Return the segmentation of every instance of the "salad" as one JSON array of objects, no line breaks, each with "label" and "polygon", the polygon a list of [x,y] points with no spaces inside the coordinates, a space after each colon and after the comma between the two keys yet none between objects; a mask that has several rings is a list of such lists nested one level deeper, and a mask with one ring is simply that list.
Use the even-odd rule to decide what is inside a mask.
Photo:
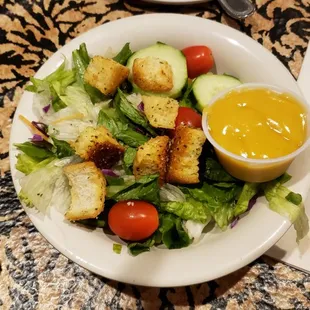
[{"label": "salad", "polygon": [[[116,235],[126,242],[129,252],[134,256],[160,245],[170,249],[184,248],[199,241],[206,226],[212,225],[223,231],[234,227],[242,217],[248,214],[259,196],[265,196],[270,209],[290,219],[296,229],[298,242],[308,233],[308,222],[300,195],[283,186],[291,177],[287,174],[267,183],[247,183],[233,177],[224,170],[217,159],[213,148],[206,138],[201,127],[201,113],[213,96],[221,91],[241,84],[240,80],[227,74],[214,74],[209,71],[215,66],[211,50],[205,46],[193,46],[180,50],[166,44],[158,43],[132,53],[129,42],[113,58],[97,55],[90,56],[84,43],[72,53],[72,66],[65,60],[57,70],[43,79],[32,78],[26,90],[34,93],[33,110],[38,119],[30,121],[22,115],[18,116],[34,135],[28,141],[14,145],[18,150],[16,169],[23,173],[19,181],[21,186],[19,197],[24,204],[45,214],[53,207],[57,207],[64,214],[64,218],[79,225],[103,228],[103,233]],[[119,254],[122,246],[114,243],[113,250]]]}]

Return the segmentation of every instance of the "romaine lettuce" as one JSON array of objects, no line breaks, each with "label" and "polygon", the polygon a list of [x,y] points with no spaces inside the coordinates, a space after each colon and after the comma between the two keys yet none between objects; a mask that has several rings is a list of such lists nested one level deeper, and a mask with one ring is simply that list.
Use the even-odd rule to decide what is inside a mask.
[{"label": "romaine lettuce", "polygon": [[144,252],[150,251],[150,248],[155,245],[155,238],[156,237],[152,236],[143,242],[137,242],[129,243],[127,246],[130,253],[134,256],[136,256]]},{"label": "romaine lettuce", "polygon": [[129,126],[128,121],[125,122],[120,118],[115,109],[105,110],[107,109],[103,109],[99,112],[98,121],[98,125],[102,125],[106,127],[112,134],[116,139],[120,140],[126,144],[131,147],[137,147],[148,141],[149,138],[133,129]]},{"label": "romaine lettuce", "polygon": [[160,214],[160,225],[159,229],[158,229],[162,236],[162,241],[168,249],[176,249],[186,247],[191,244],[192,241],[183,227],[181,218],[169,213]]},{"label": "romaine lettuce", "polygon": [[207,157],[205,163],[205,168],[204,177],[208,180],[219,182],[236,182],[238,181],[229,174],[228,174],[217,160],[213,158],[209,157]]},{"label": "romaine lettuce", "polygon": [[129,102],[127,98],[123,92],[118,88],[118,94],[120,98],[120,100],[119,107],[121,112],[134,123],[142,127],[146,130],[152,135],[156,135],[156,133],[149,123],[148,120],[144,114],[143,114]]},{"label": "romaine lettuce", "polygon": [[45,148],[39,147],[28,141],[23,143],[17,143],[13,145],[18,149],[30,157],[35,159],[39,159],[42,160],[47,158],[54,157],[54,156],[53,152]]},{"label": "romaine lettuce", "polygon": [[115,61],[123,65],[125,65],[127,61],[129,58],[133,53],[130,48],[130,43],[126,43],[120,51],[113,59]]},{"label": "romaine lettuce", "polygon": [[120,201],[133,199],[144,200],[154,204],[155,205],[159,205],[160,200],[159,197],[159,188],[158,175],[147,175],[149,176],[144,176],[138,180],[132,185],[121,190],[111,197],[113,200]]},{"label": "romaine lettuce", "polygon": [[79,86],[83,88],[89,96],[91,100],[92,103],[97,103],[105,99],[105,96],[96,88],[88,84],[84,81],[84,74],[87,67],[90,61],[90,58],[85,43],[82,43],[79,47],[79,49],[73,51],[72,54],[72,58],[74,66],[76,73],[76,78],[79,85]]},{"label": "romaine lettuce", "polygon": [[166,212],[174,214],[184,220],[192,220],[196,222],[204,223],[208,223],[211,219],[211,214],[206,204],[189,197],[186,201],[182,202],[161,202],[160,207],[161,212]]},{"label": "romaine lettuce", "polygon": [[260,184],[258,183],[245,183],[242,190],[238,200],[234,209],[234,216],[237,217],[242,214],[246,212],[248,209],[250,200],[257,194],[260,188]]}]

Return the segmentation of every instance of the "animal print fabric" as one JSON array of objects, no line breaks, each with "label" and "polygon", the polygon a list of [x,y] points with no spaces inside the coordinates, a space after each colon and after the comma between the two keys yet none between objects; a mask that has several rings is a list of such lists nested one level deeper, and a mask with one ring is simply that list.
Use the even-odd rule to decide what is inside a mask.
[{"label": "animal print fabric", "polygon": [[310,276],[266,257],[262,257],[248,266],[232,274],[210,282],[181,288],[155,288],[139,287],[115,282],[92,274],[69,260],[52,247],[36,230],[21,207],[14,190],[9,170],[8,147],[12,118],[26,82],[54,52],[73,38],[90,29],[104,23],[128,16],[158,12],[172,12],[199,16],[226,24],[245,33],[263,45],[279,58],[297,79],[310,35],[310,0],[256,0],[257,12],[243,21],[235,21],[224,14],[216,1],[193,6],[171,6],[147,4],[141,1],[101,0],[83,0],[79,1],[63,0],[56,1],[48,0],[0,0],[0,142],[0,309],[40,309],[44,310],[57,309],[210,309],[310,309]]}]

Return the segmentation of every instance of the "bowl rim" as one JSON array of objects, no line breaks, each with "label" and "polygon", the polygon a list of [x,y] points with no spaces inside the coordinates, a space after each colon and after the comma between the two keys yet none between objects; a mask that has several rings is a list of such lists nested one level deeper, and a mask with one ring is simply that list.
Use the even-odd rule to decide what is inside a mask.
[{"label": "bowl rim", "polygon": [[266,165],[270,164],[274,164],[287,161],[292,160],[309,147],[310,143],[310,108],[305,99],[300,95],[288,89],[273,85],[269,84],[261,83],[245,83],[240,85],[226,89],[214,96],[208,104],[207,108],[213,105],[220,99],[226,96],[229,92],[245,89],[263,89],[270,90],[279,94],[289,94],[294,98],[305,108],[307,119],[306,124],[307,122],[307,137],[303,143],[299,148],[292,152],[286,155],[274,158],[266,159],[262,159],[246,158],[242,156],[229,151],[222,146],[212,137],[208,124],[208,113],[203,111],[202,116],[202,124],[203,130],[208,140],[212,145],[212,146],[218,150],[222,153],[238,161],[243,162],[249,164],[257,165],[262,164]]}]

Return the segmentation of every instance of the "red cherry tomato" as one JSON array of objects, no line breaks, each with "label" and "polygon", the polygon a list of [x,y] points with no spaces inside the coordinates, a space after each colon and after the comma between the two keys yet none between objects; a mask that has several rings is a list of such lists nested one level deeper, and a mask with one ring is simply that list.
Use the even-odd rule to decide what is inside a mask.
[{"label": "red cherry tomato", "polygon": [[[198,128],[202,128],[202,119],[201,115],[191,108],[187,107],[179,107],[178,112],[178,114],[175,123],[175,128],[176,128],[181,125],[184,125],[190,127]],[[175,129],[170,131],[170,137],[173,138],[175,134]]]},{"label": "red cherry tomato", "polygon": [[202,74],[209,72],[211,68],[212,68],[214,64],[214,60],[212,55],[212,51],[206,46],[189,46],[191,47],[184,48],[182,51],[186,58],[187,64],[188,74],[189,78],[193,79]]},{"label": "red cherry tomato", "polygon": [[145,201],[133,200],[128,201],[122,201],[117,203],[113,206],[109,212],[108,217],[108,223],[111,230],[117,235],[121,238],[126,240],[133,241],[137,241],[145,239],[151,236],[155,232],[158,227],[159,223],[159,218],[158,213],[156,209],[153,205]]},{"label": "red cherry tomato", "polygon": [[185,125],[191,127],[198,128],[202,128],[202,119],[201,115],[191,108],[187,107],[179,107],[178,114],[175,123],[175,127],[177,127],[181,125]]}]

